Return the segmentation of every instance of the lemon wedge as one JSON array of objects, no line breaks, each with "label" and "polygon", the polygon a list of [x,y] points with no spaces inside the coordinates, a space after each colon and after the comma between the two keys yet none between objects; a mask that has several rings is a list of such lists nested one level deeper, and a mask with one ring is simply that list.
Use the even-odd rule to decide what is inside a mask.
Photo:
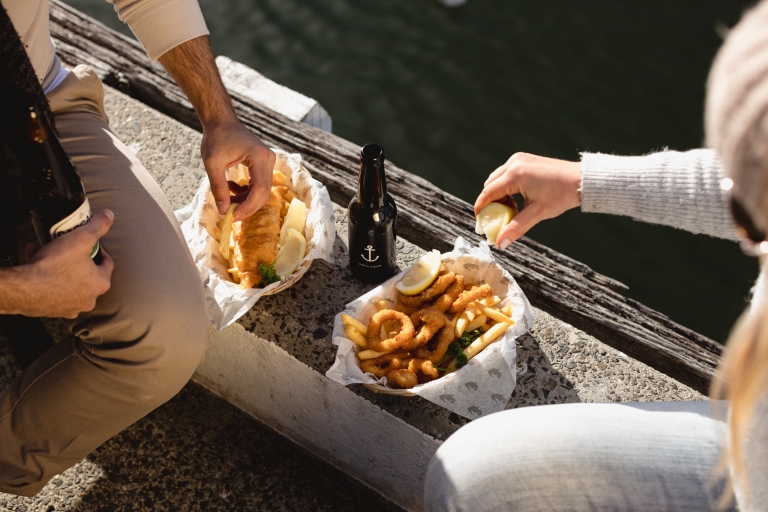
[{"label": "lemon wedge", "polygon": [[394,286],[405,295],[415,295],[423,291],[431,285],[435,280],[439,273],[441,265],[441,253],[437,250],[433,250],[423,256],[408,270],[400,281]]},{"label": "lemon wedge", "polygon": [[282,277],[289,275],[295,271],[301,261],[304,257],[306,250],[306,241],[303,235],[293,228],[289,228],[286,235],[285,241],[278,255],[274,264],[274,268],[277,274]]},{"label": "lemon wedge", "polygon": [[507,205],[493,202],[487,205],[478,213],[476,220],[476,234],[486,234],[488,244],[492,245],[496,244],[496,240],[501,229],[511,221],[515,214],[513,209]]},{"label": "lemon wedge", "polygon": [[293,229],[303,234],[305,225],[307,213],[307,208],[304,202],[297,198],[293,198],[288,208],[280,234],[280,238],[279,240],[282,245],[285,242],[287,235],[289,229]]}]

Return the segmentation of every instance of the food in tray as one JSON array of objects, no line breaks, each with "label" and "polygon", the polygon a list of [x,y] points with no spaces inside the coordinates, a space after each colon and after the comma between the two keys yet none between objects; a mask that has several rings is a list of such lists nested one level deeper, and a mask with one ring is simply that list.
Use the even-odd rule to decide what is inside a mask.
[{"label": "food in tray", "polygon": [[[396,302],[382,299],[375,302],[377,312],[372,315],[367,324],[347,314],[341,315],[347,337],[358,345],[357,355],[362,370],[380,378],[385,376],[390,387],[408,389],[422,383],[432,381],[460,368],[489,345],[500,338],[506,329],[513,324],[511,305],[497,307],[501,301],[488,284],[468,282],[463,275],[448,271],[443,265],[438,250],[424,256],[406,273],[396,287],[400,291]],[[438,269],[425,286],[414,286],[431,273],[437,259]],[[402,288],[412,293],[403,295]]]},{"label": "food in tray", "polygon": [[235,182],[230,184],[232,203],[219,225],[219,251],[229,263],[229,272],[234,282],[245,288],[269,285],[294,272],[306,253],[306,241],[304,235],[307,212],[306,206],[290,188],[285,173],[274,169],[269,201],[253,215],[243,221],[234,221],[233,213],[238,204],[235,200],[247,195],[249,181],[247,168],[241,163],[235,168],[230,170]]},{"label": "food in tray", "polygon": [[496,244],[497,237],[502,228],[511,222],[515,215],[514,210],[509,206],[505,204],[493,202],[483,207],[476,217],[476,233],[481,235],[485,234],[487,238],[487,242],[490,246]]}]

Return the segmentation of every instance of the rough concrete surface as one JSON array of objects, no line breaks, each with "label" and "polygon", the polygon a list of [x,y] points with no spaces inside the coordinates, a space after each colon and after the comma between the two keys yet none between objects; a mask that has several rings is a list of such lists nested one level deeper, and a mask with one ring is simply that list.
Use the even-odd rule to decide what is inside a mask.
[{"label": "rough concrete surface", "polygon": [[[230,510],[351,510],[360,508],[390,510],[396,507],[357,483],[192,383],[170,402],[102,446],[96,452],[52,482],[36,498],[16,499],[0,493],[0,510]],[[530,333],[520,338],[518,346],[518,385],[506,408],[550,403],[701,399],[702,395],[537,309],[536,322]],[[332,317],[344,304],[370,288],[352,280],[346,268],[346,228],[342,214],[337,217],[336,265],[316,262],[299,283],[284,293],[262,299],[239,323],[248,329],[273,343],[322,374],[331,366],[335,350],[330,341]],[[107,87],[106,102],[114,131],[138,156],[161,185],[175,209],[189,202],[205,173],[199,155],[200,134]],[[357,385],[349,389],[436,439],[442,440],[468,421],[418,397],[407,398],[379,395]],[[0,343],[0,383],[4,389],[18,372],[5,344]],[[418,247],[399,240],[399,263],[403,268],[424,252]]]}]

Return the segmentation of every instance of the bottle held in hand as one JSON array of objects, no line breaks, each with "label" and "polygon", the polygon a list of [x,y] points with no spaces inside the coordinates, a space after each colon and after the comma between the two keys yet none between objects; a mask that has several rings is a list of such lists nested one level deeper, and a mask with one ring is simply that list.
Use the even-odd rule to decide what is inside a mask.
[{"label": "bottle held in hand", "polygon": [[[24,201],[29,211],[38,240],[41,246],[87,223],[91,216],[90,205],[82,182],[73,163],[64,150],[55,132],[39,106],[39,102],[35,102],[20,114],[23,124],[24,131],[13,138],[12,148],[21,164],[21,182]],[[92,249],[90,255],[98,265],[100,261],[98,241]]]},{"label": "bottle held in hand", "polygon": [[397,211],[395,203],[386,190],[386,181],[384,167],[384,150],[376,144],[366,144],[361,151],[361,162],[357,195],[353,198],[348,207],[349,228],[348,233],[348,244],[350,252],[350,266],[352,274],[358,280],[369,283],[379,283],[392,276],[396,268],[396,227]]}]

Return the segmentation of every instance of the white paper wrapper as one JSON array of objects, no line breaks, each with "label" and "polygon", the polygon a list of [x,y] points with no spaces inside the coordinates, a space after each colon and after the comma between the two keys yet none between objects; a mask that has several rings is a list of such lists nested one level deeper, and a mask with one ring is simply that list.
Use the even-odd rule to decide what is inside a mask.
[{"label": "white paper wrapper", "polygon": [[[437,380],[416,386],[409,391],[446,408],[462,416],[472,419],[503,410],[516,385],[516,339],[532,327],[534,320],[533,310],[523,292],[510,274],[495,262],[488,245],[482,241],[479,247],[474,247],[460,236],[456,241],[454,250],[442,255],[443,263],[449,270],[460,274],[470,281],[488,283],[502,300],[498,308],[512,303],[514,324],[507,329],[501,339],[491,344],[462,368]],[[346,313],[366,323],[376,311],[374,302],[382,297],[393,301],[398,293],[394,287],[403,275],[397,275],[368,293],[348,304],[345,310],[335,316],[332,342],[338,346],[336,360],[326,374],[328,378],[344,385],[357,384],[386,384],[386,378],[378,378],[362,372],[355,354],[357,345],[345,335],[341,314]]]},{"label": "white paper wrapper", "polygon": [[219,253],[219,243],[212,232],[222,217],[217,211],[207,178],[203,180],[191,203],[175,212],[184,236],[192,254],[205,288],[207,312],[211,325],[218,330],[222,330],[248,311],[261,297],[289,281],[297,279],[303,274],[302,267],[315,259],[323,259],[332,263],[333,245],[336,234],[333,207],[326,186],[311,177],[301,165],[301,157],[297,154],[290,154],[282,150],[272,148],[276,155],[275,169],[284,172],[293,191],[308,207],[305,229],[306,254],[295,273],[264,288],[242,289],[229,278],[227,261]]}]

